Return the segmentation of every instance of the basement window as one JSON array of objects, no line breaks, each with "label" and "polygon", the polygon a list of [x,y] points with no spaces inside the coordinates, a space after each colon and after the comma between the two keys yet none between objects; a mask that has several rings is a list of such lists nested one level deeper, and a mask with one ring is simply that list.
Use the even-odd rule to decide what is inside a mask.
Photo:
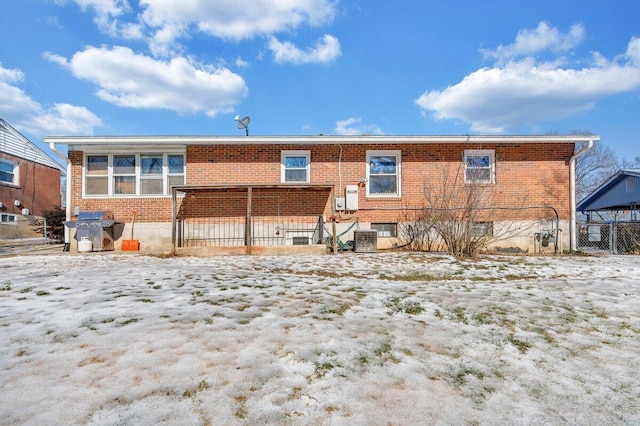
[{"label": "basement window", "polygon": [[1,214],[0,217],[0,223],[5,224],[16,224],[17,222],[17,215],[11,214]]},{"label": "basement window", "polygon": [[377,231],[377,236],[382,238],[397,237],[397,223],[371,223],[371,229]]},{"label": "basement window", "polygon": [[489,237],[493,237],[493,222],[474,222],[471,226],[471,236],[475,238]]}]

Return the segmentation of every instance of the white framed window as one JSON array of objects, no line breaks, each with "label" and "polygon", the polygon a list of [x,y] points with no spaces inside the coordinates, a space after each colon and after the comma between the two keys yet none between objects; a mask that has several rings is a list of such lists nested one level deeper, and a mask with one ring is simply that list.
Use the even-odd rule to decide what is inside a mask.
[{"label": "white framed window", "polygon": [[108,175],[109,171],[109,155],[87,155],[85,161],[85,177],[84,181],[85,191],[85,195],[109,195],[109,179]]},{"label": "white framed window", "polygon": [[185,183],[185,158],[183,154],[168,154],[167,181],[168,187],[166,193],[168,194],[173,186],[184,185]]},{"label": "white framed window", "polygon": [[306,150],[302,150],[300,151],[281,151],[281,183],[310,183],[310,151]]},{"label": "white framed window", "polygon": [[185,159],[183,153],[133,153],[121,154],[85,154],[83,183],[84,189],[83,196],[162,196],[169,195],[172,186],[185,184]]},{"label": "white framed window", "polygon": [[400,186],[401,178],[401,151],[367,151],[367,165],[366,169],[367,189],[367,196],[380,197],[399,197],[401,194]]},{"label": "white framed window", "polygon": [[163,175],[163,162],[164,156],[161,154],[153,154],[149,155],[140,155],[140,195],[161,195],[165,193]]},{"label": "white framed window", "polygon": [[113,195],[136,195],[136,154],[126,154],[124,155],[113,155],[112,161]]},{"label": "white framed window", "polygon": [[18,185],[18,164],[4,159],[0,159],[0,183],[5,183],[14,185]]},{"label": "white framed window", "polygon": [[17,224],[17,215],[13,214],[4,214],[4,213],[0,215],[0,223],[5,224]]},{"label": "white framed window", "polygon": [[377,236],[384,238],[397,237],[397,223],[371,223],[371,229],[377,231]]},{"label": "white framed window", "polygon": [[634,177],[628,177],[626,180],[626,192],[629,193],[633,193],[634,191],[634,185],[635,181]]},{"label": "white framed window", "polygon": [[483,183],[481,184],[495,183],[495,150],[465,150],[464,155],[465,183]]}]

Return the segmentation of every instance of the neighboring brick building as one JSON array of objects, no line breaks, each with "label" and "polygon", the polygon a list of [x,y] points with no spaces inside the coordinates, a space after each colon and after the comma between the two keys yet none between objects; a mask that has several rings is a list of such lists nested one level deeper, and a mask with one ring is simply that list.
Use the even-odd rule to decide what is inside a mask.
[{"label": "neighboring brick building", "polygon": [[333,231],[333,218],[337,221],[336,230],[342,240],[352,239],[354,230],[377,230],[379,248],[403,244],[405,225],[413,221],[426,203],[449,197],[464,208],[464,194],[487,192],[479,222],[473,224],[482,232],[497,232],[509,228],[514,232],[494,245],[508,249],[534,250],[535,236],[552,229],[569,248],[572,196],[571,172],[576,143],[600,140],[595,136],[461,136],[292,136],[275,137],[161,136],[117,137],[53,137],[44,139],[52,144],[67,144],[71,166],[68,189],[69,211],[90,210],[112,210],[117,220],[127,224],[117,237],[127,239],[132,212],[136,212],[135,239],[139,239],[143,250],[169,251],[176,247],[245,247],[280,246],[322,243]]},{"label": "neighboring brick building", "polygon": [[44,210],[50,210],[57,206],[61,206],[61,176],[65,174],[64,168],[38,147],[12,127],[5,120],[0,119],[0,231],[0,238],[15,238],[33,235],[33,230],[28,219],[34,216],[41,216]]}]

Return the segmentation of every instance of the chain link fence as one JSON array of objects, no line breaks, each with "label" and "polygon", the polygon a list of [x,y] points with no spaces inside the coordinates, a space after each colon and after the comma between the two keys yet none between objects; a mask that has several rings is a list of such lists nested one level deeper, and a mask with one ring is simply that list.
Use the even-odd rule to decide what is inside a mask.
[{"label": "chain link fence", "polygon": [[615,254],[640,254],[640,223],[626,223],[585,223],[577,225],[577,242],[579,250],[588,251],[604,252]]}]

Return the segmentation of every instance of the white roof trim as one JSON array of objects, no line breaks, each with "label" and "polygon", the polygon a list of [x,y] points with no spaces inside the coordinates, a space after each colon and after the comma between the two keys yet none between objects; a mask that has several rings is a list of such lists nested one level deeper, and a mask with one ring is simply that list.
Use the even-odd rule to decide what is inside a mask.
[{"label": "white roof trim", "polygon": [[600,137],[596,135],[582,136],[546,136],[540,135],[522,136],[509,136],[505,135],[493,136],[485,135],[473,136],[467,135],[451,136],[311,136],[184,136],[52,136],[43,138],[45,142],[57,144],[78,145],[205,145],[244,145],[267,144],[311,145],[334,144],[406,144],[459,143],[504,143],[508,144],[527,143],[569,143],[593,141],[599,141]]},{"label": "white roof trim", "polygon": [[59,170],[62,176],[66,176],[66,168],[60,164],[52,157],[15,129],[8,123],[4,119],[0,118],[0,151],[22,159],[47,166]]}]

